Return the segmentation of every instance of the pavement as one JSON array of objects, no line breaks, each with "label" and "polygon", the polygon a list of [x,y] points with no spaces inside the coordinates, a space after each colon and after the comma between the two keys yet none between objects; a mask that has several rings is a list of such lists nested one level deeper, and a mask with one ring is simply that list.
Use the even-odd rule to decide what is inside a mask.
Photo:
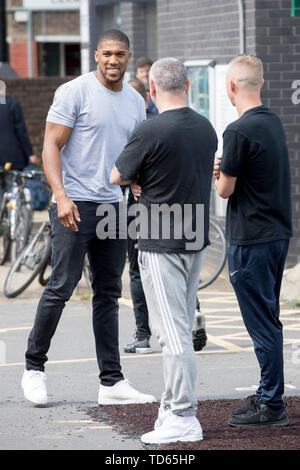
[{"label": "pavement", "polygon": [[[145,449],[138,439],[127,439],[106,423],[92,420],[88,414],[89,408],[97,406],[98,376],[91,317],[91,294],[83,279],[65,309],[50,348],[46,370],[48,379],[49,405],[45,407],[35,407],[24,399],[20,384],[24,366],[24,356],[28,335],[33,324],[36,306],[43,289],[36,281],[22,294],[15,299],[6,299],[2,293],[5,276],[9,268],[8,264],[0,268],[0,450],[140,450]],[[198,372],[196,391],[199,400],[245,397],[253,393],[259,382],[259,370],[251,341],[244,327],[237,302],[230,284],[225,276],[221,275],[213,285],[199,292],[201,311],[206,315],[207,345],[201,352],[196,353]],[[128,269],[126,265],[123,277],[123,295],[120,301],[120,348],[123,373],[139,390],[152,394],[159,400],[164,387],[161,352],[158,342],[152,337],[151,344],[154,353],[148,355],[126,354],[121,347],[131,340],[135,327],[129,288]],[[284,326],[285,395],[300,395],[300,308],[294,308],[282,302],[281,319]]]}]

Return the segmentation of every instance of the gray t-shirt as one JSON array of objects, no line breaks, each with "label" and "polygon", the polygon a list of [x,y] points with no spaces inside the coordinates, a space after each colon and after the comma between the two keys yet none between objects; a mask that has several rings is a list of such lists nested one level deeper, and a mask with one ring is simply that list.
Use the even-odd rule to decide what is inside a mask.
[{"label": "gray t-shirt", "polygon": [[47,117],[47,121],[73,128],[72,132],[68,141],[61,151],[63,174],[63,184],[69,199],[103,203],[111,203],[121,201],[123,197],[120,187],[110,184],[110,174],[116,160],[129,140],[131,133],[139,123],[146,119],[145,103],[140,94],[124,81],[122,92],[113,92],[102,85],[96,77],[92,71],[64,84],[57,89]]}]

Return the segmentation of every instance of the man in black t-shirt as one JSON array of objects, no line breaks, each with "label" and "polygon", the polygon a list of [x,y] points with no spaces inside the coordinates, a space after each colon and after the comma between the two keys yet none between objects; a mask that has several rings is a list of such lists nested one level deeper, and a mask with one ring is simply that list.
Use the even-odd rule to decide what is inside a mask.
[{"label": "man in black t-shirt", "polygon": [[280,120],[276,114],[261,104],[260,91],[263,84],[263,68],[260,59],[250,54],[236,57],[230,64],[227,74],[227,93],[233,105],[237,107],[239,119],[229,125],[223,134],[223,158],[216,162],[214,173],[216,179],[215,184],[220,197],[229,198],[227,209],[226,226],[226,234],[230,244],[228,258],[230,279],[236,294],[246,328],[253,341],[255,351],[261,370],[261,380],[255,395],[251,396],[242,407],[233,409],[229,424],[236,426],[285,425],[289,424],[282,398],[284,392],[282,324],[279,319],[279,299],[282,276],[289,245],[289,240],[292,235],[290,183],[290,172],[287,145],[284,131]]},{"label": "man in black t-shirt", "polygon": [[202,429],[196,417],[197,401],[194,389],[196,374],[196,366],[192,335],[200,270],[203,262],[205,248],[209,242],[208,235],[210,194],[214,157],[217,147],[217,138],[213,128],[208,120],[187,107],[186,100],[189,84],[183,64],[176,59],[169,58],[156,61],[150,71],[150,93],[161,114],[140,124],[132,134],[129,142],[117,160],[111,175],[111,184],[128,184],[138,179],[142,191],[139,201],[137,222],[140,226],[139,237],[139,266],[150,317],[152,331],[157,337],[162,348],[165,383],[165,387],[158,416],[153,431],[142,436],[142,443],[164,443],[176,441],[194,441],[202,439]]}]

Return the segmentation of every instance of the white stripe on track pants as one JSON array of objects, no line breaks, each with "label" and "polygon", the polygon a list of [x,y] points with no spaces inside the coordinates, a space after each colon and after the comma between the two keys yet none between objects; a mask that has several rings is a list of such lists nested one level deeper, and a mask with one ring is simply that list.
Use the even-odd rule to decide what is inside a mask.
[{"label": "white stripe on track pants", "polygon": [[165,385],[165,389],[161,401],[175,413],[182,416],[196,414],[197,400],[195,394],[196,366],[196,360],[193,347],[192,336],[196,304],[196,298],[201,268],[205,257],[205,250],[195,253],[156,253],[140,251],[138,256],[140,272],[149,313],[149,317],[152,331],[156,336],[162,349]]}]

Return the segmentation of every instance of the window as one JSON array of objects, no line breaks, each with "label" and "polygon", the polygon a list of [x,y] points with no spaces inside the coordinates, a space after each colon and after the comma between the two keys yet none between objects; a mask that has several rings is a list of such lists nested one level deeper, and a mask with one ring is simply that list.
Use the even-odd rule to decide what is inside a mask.
[{"label": "window", "polygon": [[300,0],[292,0],[292,13],[291,11],[292,16],[297,17],[295,16],[300,16]]},{"label": "window", "polygon": [[208,118],[214,125],[214,68],[215,62],[211,60],[191,60],[184,63],[187,70],[187,75],[191,82],[189,95],[188,96],[188,105],[197,112]]},{"label": "window", "polygon": [[76,76],[80,75],[81,71],[80,46],[79,44],[51,42],[41,43],[39,45],[39,76]]}]

